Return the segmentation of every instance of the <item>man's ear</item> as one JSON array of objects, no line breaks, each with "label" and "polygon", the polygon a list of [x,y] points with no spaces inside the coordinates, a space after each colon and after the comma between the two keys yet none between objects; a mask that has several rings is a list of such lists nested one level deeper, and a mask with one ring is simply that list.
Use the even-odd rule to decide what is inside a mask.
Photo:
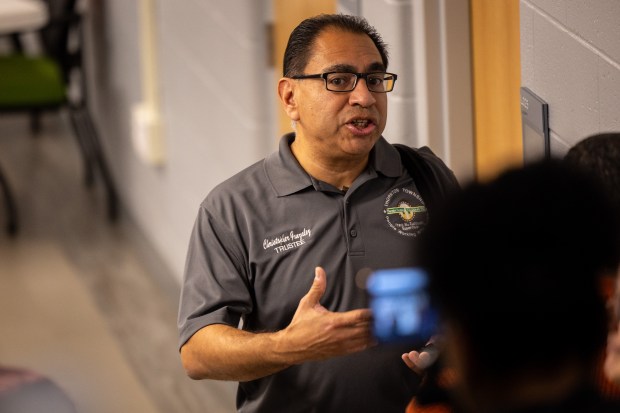
[{"label": "man's ear", "polygon": [[278,83],[278,94],[284,110],[289,117],[293,121],[299,121],[299,116],[298,109],[296,101],[296,85],[293,79],[287,78],[281,78]]}]

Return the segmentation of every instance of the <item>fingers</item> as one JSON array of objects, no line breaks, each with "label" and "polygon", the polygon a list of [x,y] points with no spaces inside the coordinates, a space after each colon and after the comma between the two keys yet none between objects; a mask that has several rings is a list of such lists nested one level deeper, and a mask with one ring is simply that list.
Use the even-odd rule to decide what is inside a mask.
[{"label": "fingers", "polygon": [[420,351],[412,351],[408,353],[403,354],[401,358],[410,369],[419,374],[421,373],[431,365],[434,363],[438,355],[438,351],[434,348],[430,347],[426,347]]},{"label": "fingers", "polygon": [[322,288],[322,292],[324,292],[326,287],[326,275],[325,270],[321,267],[316,267],[315,270],[315,276],[313,284],[313,286],[321,287]]},{"label": "fingers", "polygon": [[425,369],[429,367],[435,360],[435,357],[429,353],[424,351],[420,353],[418,358],[417,365],[420,369]]},{"label": "fingers", "polygon": [[413,371],[418,374],[422,374],[422,373],[424,369],[418,365],[420,353],[417,351],[411,351],[411,352],[403,354],[401,357],[402,359],[409,368]]},{"label": "fingers", "polygon": [[338,320],[338,324],[342,326],[350,326],[361,325],[370,326],[372,315],[371,311],[368,309],[357,309],[339,313],[335,313]]},{"label": "fingers", "polygon": [[[326,273],[322,267],[316,267],[313,282],[308,292],[300,301],[296,315],[304,312],[309,309],[313,309],[322,313],[328,313],[328,310],[321,306],[320,301],[326,290]],[[370,309],[359,309],[340,313],[330,313],[333,318],[332,320],[335,325],[345,326],[349,325],[366,324],[370,323],[372,316]]]},{"label": "fingers", "polygon": [[295,351],[304,350],[299,356],[300,361],[319,360],[352,353],[363,350],[375,344],[370,329],[372,315],[370,309],[357,309],[344,312],[333,312],[328,310],[319,303],[325,293],[327,284],[325,270],[320,267],[316,267],[315,274],[311,287],[301,300],[290,324],[283,331],[287,346]]},{"label": "fingers", "polygon": [[330,337],[325,341],[330,343],[335,355],[348,354],[366,349],[376,344],[370,330],[370,323],[365,310],[355,310],[345,313],[329,313],[330,322],[323,331],[326,334],[322,337]]},{"label": "fingers", "polygon": [[319,267],[315,267],[315,276],[312,284],[309,291],[301,300],[300,305],[305,307],[312,308],[320,304],[320,300],[325,292],[326,288],[326,274],[323,268]]},{"label": "fingers", "polygon": [[410,357],[410,353],[405,353],[403,354],[402,354],[401,358],[408,367],[412,370],[418,372],[418,370],[415,364],[411,359]]}]

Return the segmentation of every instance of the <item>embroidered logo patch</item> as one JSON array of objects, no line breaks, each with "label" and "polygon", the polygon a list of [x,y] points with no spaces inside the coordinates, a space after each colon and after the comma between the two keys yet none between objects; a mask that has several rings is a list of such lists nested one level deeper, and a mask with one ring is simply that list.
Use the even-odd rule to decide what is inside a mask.
[{"label": "embroidered logo patch", "polygon": [[427,210],[419,194],[407,188],[394,188],[387,196],[384,203],[384,208],[383,212],[387,223],[393,230],[404,236],[415,237],[419,235],[427,220]]}]

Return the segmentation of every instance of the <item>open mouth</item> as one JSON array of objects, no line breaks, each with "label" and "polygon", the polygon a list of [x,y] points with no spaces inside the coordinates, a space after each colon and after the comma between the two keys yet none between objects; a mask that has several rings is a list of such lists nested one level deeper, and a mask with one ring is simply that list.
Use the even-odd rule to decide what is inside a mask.
[{"label": "open mouth", "polygon": [[367,127],[368,125],[372,123],[370,120],[366,119],[358,119],[350,122],[352,125],[359,129],[363,129]]}]

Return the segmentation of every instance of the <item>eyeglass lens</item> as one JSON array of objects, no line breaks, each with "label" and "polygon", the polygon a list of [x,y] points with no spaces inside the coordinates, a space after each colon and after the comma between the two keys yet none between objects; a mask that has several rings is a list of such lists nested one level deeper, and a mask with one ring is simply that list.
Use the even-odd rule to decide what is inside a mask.
[{"label": "eyeglass lens", "polygon": [[[329,73],[326,77],[326,86],[328,90],[333,91],[345,92],[354,90],[357,82],[357,75],[353,73]],[[366,75],[366,84],[369,90],[375,92],[388,92],[392,90],[394,86],[394,76],[384,73],[371,73]]]}]

